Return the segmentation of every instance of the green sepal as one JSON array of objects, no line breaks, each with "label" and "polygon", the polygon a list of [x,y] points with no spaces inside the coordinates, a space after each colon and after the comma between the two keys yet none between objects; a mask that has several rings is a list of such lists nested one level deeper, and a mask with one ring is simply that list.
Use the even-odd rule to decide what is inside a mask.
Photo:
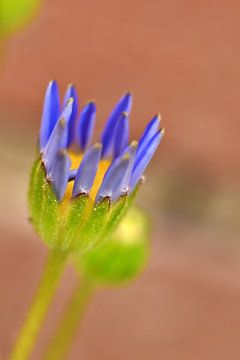
[{"label": "green sepal", "polygon": [[106,237],[113,232],[125,214],[126,213],[125,210],[127,202],[127,195],[125,195],[121,197],[120,198],[116,203],[111,206],[111,210],[109,215],[108,220],[105,225],[103,232],[103,236]]},{"label": "green sepal", "polygon": [[76,246],[77,240],[81,241],[80,237],[81,231],[87,216],[86,213],[89,206],[90,200],[88,194],[82,194],[70,199],[67,208],[61,218],[60,241],[60,245],[62,249],[69,249]]},{"label": "green sepal", "polygon": [[81,275],[88,278],[97,285],[101,285],[110,286],[119,285],[134,278],[144,267],[146,265],[149,253],[149,224],[147,219],[141,211],[135,208],[132,208],[120,224],[114,233],[102,244],[88,252],[74,256],[74,262]]},{"label": "green sepal", "polygon": [[59,208],[57,200],[50,183],[46,178],[46,174],[44,166],[42,162],[41,158],[38,158],[33,166],[32,173],[30,178],[29,195],[29,206],[30,218],[37,232],[47,244],[52,247],[55,246],[58,239],[59,221]]},{"label": "green sepal", "polygon": [[52,247],[56,247],[59,237],[59,206],[57,200],[50,182],[45,179],[43,190],[43,204],[42,215],[40,223],[40,231],[41,235],[48,245]]},{"label": "green sepal", "polygon": [[30,177],[29,190],[28,194],[29,206],[30,221],[31,221],[36,231],[39,232],[39,221],[38,221],[41,215],[42,207],[42,198],[43,194],[42,189],[44,183],[45,173],[44,169],[42,167],[42,162],[40,158],[35,161],[35,162],[32,168],[32,171]]},{"label": "green sepal", "polygon": [[76,237],[74,243],[73,242],[72,247],[73,251],[86,250],[90,249],[101,241],[102,237],[101,236],[108,218],[110,209],[110,200],[107,196],[98,204],[93,207],[89,212],[89,214],[83,226],[79,232],[79,236]]}]

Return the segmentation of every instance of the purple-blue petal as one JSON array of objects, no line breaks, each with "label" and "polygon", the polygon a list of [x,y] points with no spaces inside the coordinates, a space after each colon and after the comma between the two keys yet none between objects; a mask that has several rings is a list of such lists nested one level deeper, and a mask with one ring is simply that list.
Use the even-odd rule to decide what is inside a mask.
[{"label": "purple-blue petal", "polygon": [[140,179],[153,156],[162,138],[164,133],[163,129],[161,129],[153,136],[145,147],[144,152],[143,150],[141,158],[136,157],[136,158],[131,176],[129,184],[129,189],[132,191]]},{"label": "purple-blue petal", "polygon": [[73,102],[70,98],[67,105],[65,108],[62,112],[59,119],[56,124],[53,130],[46,146],[43,150],[43,160],[48,174],[51,170],[51,168],[55,160],[55,157],[59,150],[61,150],[65,149],[67,145],[68,133],[68,122],[71,115]]},{"label": "purple-blue petal", "polygon": [[103,149],[102,156],[104,157],[108,156],[111,151],[112,151],[114,138],[115,128],[118,120],[123,112],[130,113],[132,105],[132,96],[129,92],[122,97],[116,105],[109,117],[106,124],[102,134],[101,140],[103,144]]},{"label": "purple-blue petal", "polygon": [[69,119],[68,128],[68,140],[67,145],[68,147],[72,145],[72,144],[75,140],[76,121],[77,117],[78,109],[78,97],[76,89],[74,85],[73,84],[69,85],[65,94],[65,95],[63,103],[63,110],[70,98],[73,98],[73,106],[72,113]]},{"label": "purple-blue petal", "polygon": [[70,166],[71,166],[71,161],[66,151],[58,151],[58,153],[56,154],[54,162],[51,171],[49,175],[49,179],[52,183],[54,191],[56,197],[59,202],[63,199],[66,189],[68,182]]},{"label": "purple-blue petal", "polygon": [[75,196],[81,193],[89,193],[92,187],[97,171],[99,162],[101,157],[102,145],[98,143],[92,146],[87,150],[77,171],[74,184],[73,191],[72,195]]},{"label": "purple-blue petal", "polygon": [[122,113],[116,125],[114,143],[114,158],[118,157],[123,150],[128,144],[129,140],[129,124],[128,117],[127,113]]},{"label": "purple-blue petal", "polygon": [[77,139],[79,147],[83,150],[85,150],[91,140],[94,128],[96,115],[96,107],[95,103],[91,101],[85,105],[81,112],[78,122],[77,135]]},{"label": "purple-blue petal", "polygon": [[157,132],[159,128],[161,118],[159,114],[153,117],[153,118],[148,124],[145,129],[141,138],[140,138],[138,147],[137,152],[137,158],[141,158],[143,152],[146,146],[151,139]]},{"label": "purple-blue petal", "polygon": [[48,85],[46,90],[43,108],[40,131],[39,142],[40,150],[42,150],[46,145],[55,126],[59,116],[60,112],[60,102],[58,86],[56,82],[57,81],[51,81]]},{"label": "purple-blue petal", "polygon": [[120,197],[124,190],[128,181],[128,170],[131,163],[131,157],[129,153],[125,153],[124,155],[115,159],[107,171],[104,177],[101,185],[98,191],[95,201],[96,204],[100,202],[104,197],[109,197],[112,202],[116,201]]},{"label": "purple-blue petal", "polygon": [[121,193],[125,193],[128,192],[129,188],[129,183],[133,169],[134,166],[137,149],[138,143],[135,141],[133,141],[130,145],[125,148],[122,154],[122,156],[127,153],[129,156],[129,165],[127,169],[122,183],[122,187],[118,190],[120,190],[119,196],[123,194]]}]

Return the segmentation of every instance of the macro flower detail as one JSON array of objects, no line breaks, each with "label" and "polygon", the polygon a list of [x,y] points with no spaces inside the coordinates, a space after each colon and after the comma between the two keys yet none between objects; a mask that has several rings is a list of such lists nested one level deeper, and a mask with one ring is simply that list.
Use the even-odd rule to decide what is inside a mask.
[{"label": "macro flower detail", "polygon": [[132,96],[129,92],[123,96],[115,106],[108,119],[98,142],[93,142],[94,128],[96,120],[96,104],[92,100],[79,109],[78,95],[74,85],[69,85],[61,105],[58,86],[55,81],[51,81],[48,86],[45,95],[39,139],[39,156],[33,168],[29,192],[30,216],[36,230],[50,246],[74,250],[86,249],[97,243],[114,229],[131,204],[145,170],[154,154],[165,132],[160,126],[160,116],[156,115],[148,124],[139,142],[133,141],[129,143],[129,116],[132,105]]}]

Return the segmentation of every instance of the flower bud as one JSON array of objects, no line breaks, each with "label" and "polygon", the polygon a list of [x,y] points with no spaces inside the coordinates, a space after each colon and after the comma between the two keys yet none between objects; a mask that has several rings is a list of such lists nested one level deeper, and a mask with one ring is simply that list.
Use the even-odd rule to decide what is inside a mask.
[{"label": "flower bud", "polygon": [[52,186],[47,178],[45,169],[41,159],[37,159],[33,167],[30,179],[29,194],[29,207],[30,219],[36,231],[49,247],[56,247],[62,250],[77,252],[83,250],[87,250],[101,242],[111,234],[124,216],[131,205],[138,189],[138,187],[129,195],[122,195],[115,204],[111,204],[109,197],[105,197],[95,205],[88,194],[82,193],[68,200],[61,203],[58,202]]},{"label": "flower bud", "polygon": [[148,124],[139,142],[133,141],[129,144],[129,114],[132,104],[132,96],[129,92],[121,98],[109,116],[99,141],[92,144],[93,133],[96,117],[96,104],[92,101],[88,102],[79,113],[79,105],[77,92],[74,86],[70,85],[67,90],[62,104],[61,104],[57,82],[51,80],[46,91],[39,137],[39,156],[34,165],[30,181],[29,196],[29,206],[30,218],[37,232],[41,236],[48,246],[71,252],[86,251],[102,243],[110,236],[129,209],[136,194],[144,172],[162,139],[164,132],[160,127],[160,115],[155,116]]},{"label": "flower bud", "polygon": [[1,27],[0,31],[1,35],[7,35],[26,25],[37,13],[41,4],[41,0],[1,0],[0,7],[0,19]]},{"label": "flower bud", "polygon": [[115,231],[106,242],[90,251],[84,253],[80,255],[74,255],[74,261],[78,270],[82,276],[84,276],[97,285],[110,286],[119,285],[135,277],[143,268],[147,262],[149,251],[149,225],[147,220],[143,213],[138,209],[134,207],[128,213],[120,223]]}]

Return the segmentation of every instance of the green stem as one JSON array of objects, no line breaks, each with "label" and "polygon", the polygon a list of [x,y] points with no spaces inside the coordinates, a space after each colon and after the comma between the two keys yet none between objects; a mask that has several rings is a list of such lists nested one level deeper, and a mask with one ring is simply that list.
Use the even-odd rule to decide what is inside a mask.
[{"label": "green stem", "polygon": [[80,321],[84,313],[84,311],[93,292],[94,288],[93,284],[87,279],[85,279],[79,283],[75,290],[64,314],[59,323],[57,330],[55,334],[51,340],[49,345],[42,359],[47,360],[60,360],[65,359],[70,349],[74,339]]},{"label": "green stem", "polygon": [[19,335],[12,353],[10,356],[10,360],[28,360],[40,330],[50,304],[53,297],[58,284],[66,262],[67,254],[57,250],[52,250],[49,255],[47,260],[43,274],[38,286],[37,290],[33,298],[27,317]]}]

